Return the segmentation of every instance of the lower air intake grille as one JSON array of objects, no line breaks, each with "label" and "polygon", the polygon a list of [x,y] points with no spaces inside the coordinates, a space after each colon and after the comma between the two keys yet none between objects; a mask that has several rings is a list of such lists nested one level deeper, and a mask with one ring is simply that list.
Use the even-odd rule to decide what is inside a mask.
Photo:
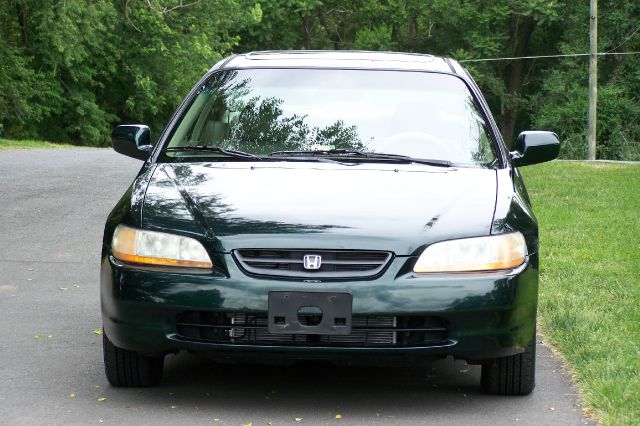
[{"label": "lower air intake grille", "polygon": [[[437,317],[415,316],[354,316],[352,320],[352,331],[350,335],[269,334],[266,316],[250,314],[233,313],[185,312],[177,317],[177,333],[180,337],[215,343],[265,345],[301,346],[372,347],[404,347],[437,345],[447,340],[448,334],[445,321]],[[312,314],[305,320],[312,325],[316,320]]]},{"label": "lower air intake grille", "polygon": [[[378,251],[335,250],[302,250],[258,249],[241,249],[232,251],[234,256],[243,271],[254,275],[314,279],[358,279],[375,277],[383,271],[391,259],[393,253]],[[305,264],[306,255],[314,258],[313,264]]]}]

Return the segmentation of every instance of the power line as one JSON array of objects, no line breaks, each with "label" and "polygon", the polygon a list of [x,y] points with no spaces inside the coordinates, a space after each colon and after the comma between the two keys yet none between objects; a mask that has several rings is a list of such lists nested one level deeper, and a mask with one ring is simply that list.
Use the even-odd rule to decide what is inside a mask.
[{"label": "power line", "polygon": [[640,25],[634,29],[622,42],[615,47],[609,50],[607,53],[611,52],[617,49],[623,45],[635,35],[640,29]]},{"label": "power line", "polygon": [[[573,54],[544,55],[534,56],[508,57],[492,58],[472,59],[460,60],[457,62],[477,62],[500,61],[507,60],[530,59],[552,58],[575,57],[590,56],[590,53],[577,53]],[[632,52],[600,52],[596,53],[597,56],[620,55],[635,55],[640,54],[640,51],[636,51]]]}]

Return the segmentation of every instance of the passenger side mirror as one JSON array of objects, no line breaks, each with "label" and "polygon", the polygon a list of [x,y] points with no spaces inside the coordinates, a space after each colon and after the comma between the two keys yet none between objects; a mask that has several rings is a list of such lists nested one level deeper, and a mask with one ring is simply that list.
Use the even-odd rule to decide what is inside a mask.
[{"label": "passenger side mirror", "polygon": [[560,143],[558,136],[555,133],[546,131],[525,131],[520,133],[514,146],[514,151],[510,152],[512,166],[516,167],[540,163],[556,159],[559,153]]},{"label": "passenger side mirror", "polygon": [[153,148],[150,137],[150,128],[145,125],[119,125],[111,132],[111,140],[113,148],[115,151],[124,155],[145,161],[148,159]]}]

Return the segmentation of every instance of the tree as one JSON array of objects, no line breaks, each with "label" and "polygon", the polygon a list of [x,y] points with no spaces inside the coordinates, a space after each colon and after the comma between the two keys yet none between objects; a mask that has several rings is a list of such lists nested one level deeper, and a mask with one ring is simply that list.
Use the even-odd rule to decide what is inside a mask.
[{"label": "tree", "polygon": [[[460,60],[579,53],[588,52],[588,3],[562,0],[461,0],[453,4],[448,0],[274,0],[92,0],[90,8],[84,0],[6,0],[0,3],[0,132],[11,138],[33,137],[91,145],[107,145],[110,127],[121,122],[146,122],[157,136],[189,88],[219,59],[235,51],[282,49],[344,49],[389,50],[438,54]],[[463,63],[481,86],[508,145],[519,131],[534,127],[557,131],[565,142],[561,155],[581,156],[586,123],[587,63],[585,58],[529,59]],[[640,100],[640,56],[602,56],[599,61],[599,158],[640,158],[640,125],[636,125]],[[640,3],[633,0],[600,0],[599,45],[602,51],[640,51]]]},{"label": "tree", "polygon": [[[531,91],[527,101],[528,114],[534,127],[554,129],[562,138],[561,156],[568,158],[586,158],[586,122],[588,91],[588,57],[580,57],[547,62],[544,70],[539,77],[540,82],[535,91]],[[599,57],[597,158],[640,160],[640,121],[631,117],[640,117],[640,56],[615,56]],[[600,51],[640,51],[640,36],[633,37],[640,14],[640,4],[633,2],[617,2],[600,0],[599,33]],[[584,18],[584,5],[568,4],[565,10],[565,18],[558,28],[558,36],[555,42],[559,53],[588,52],[588,20]]]},{"label": "tree", "polygon": [[95,1],[93,7],[87,8],[81,0],[69,0],[65,2],[56,2],[52,0],[13,0],[0,5],[0,19],[3,36],[0,48],[9,60],[2,68],[8,79],[2,78],[0,90],[9,100],[0,111],[0,120],[7,134],[21,137],[37,136],[52,140],[68,140],[70,135],[74,135],[77,141],[92,144],[103,136],[114,116],[99,107],[97,99],[101,86],[100,78],[110,71],[104,52],[110,49],[108,27],[114,22],[115,14],[112,5],[106,0]]},{"label": "tree", "polygon": [[234,31],[260,19],[259,5],[243,0],[217,0],[186,2],[179,0],[93,0],[89,8],[84,0],[7,0],[0,5],[1,51],[3,57],[0,76],[7,76],[0,83],[3,105],[0,109],[0,123],[8,137],[38,137],[56,141],[69,141],[83,145],[107,145],[109,130],[115,122],[146,122],[159,132],[188,90],[208,68],[223,56],[231,52],[238,39]]}]

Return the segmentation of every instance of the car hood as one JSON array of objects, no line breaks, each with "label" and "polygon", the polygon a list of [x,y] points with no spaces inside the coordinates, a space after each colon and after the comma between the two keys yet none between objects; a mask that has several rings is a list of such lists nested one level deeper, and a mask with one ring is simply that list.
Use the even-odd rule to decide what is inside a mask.
[{"label": "car hood", "polygon": [[350,164],[322,162],[212,162],[208,163],[164,163],[157,166],[148,184],[143,209],[143,226],[148,229],[192,234],[208,241],[212,250],[226,252],[239,248],[338,249],[385,250],[400,255],[415,255],[426,245],[440,240],[473,236],[489,235],[496,202],[496,170],[477,168],[450,168],[410,164],[391,164],[369,163]]}]

